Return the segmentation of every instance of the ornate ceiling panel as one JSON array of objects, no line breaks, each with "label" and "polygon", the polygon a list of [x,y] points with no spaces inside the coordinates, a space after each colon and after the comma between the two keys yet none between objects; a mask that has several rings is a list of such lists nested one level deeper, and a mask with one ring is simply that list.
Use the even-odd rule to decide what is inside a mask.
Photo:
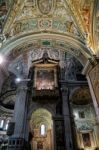
[{"label": "ornate ceiling panel", "polygon": [[2,31],[2,29],[7,16],[7,14],[10,9],[12,4],[12,0],[1,0],[0,3],[0,34]]},{"label": "ornate ceiling panel", "polygon": [[75,24],[71,15],[68,11],[67,8],[64,7],[64,5],[63,1],[57,1],[53,0],[48,2],[49,1],[44,0],[36,1],[37,0],[30,2],[31,1],[27,1],[24,5],[23,10],[22,8],[21,14],[18,15],[15,19],[13,26],[12,30],[11,28],[10,36],[15,35],[21,33],[31,32],[44,31],[50,31],[66,33],[69,32],[71,34],[75,34],[73,35],[79,36],[80,35]]},{"label": "ornate ceiling panel", "polygon": [[93,47],[92,28],[94,27],[92,26],[93,14],[94,1],[90,0],[85,1],[85,0],[38,0],[26,0],[20,1],[22,0],[17,0],[13,2],[13,4],[11,10],[8,15],[7,19],[4,26],[3,32],[6,36],[8,38],[13,37],[17,35],[23,35],[23,36],[28,33],[31,33],[36,34],[39,32],[44,33],[48,33],[52,32],[59,34],[66,34],[66,35],[78,37],[80,39],[82,39],[87,49],[88,48],[90,47],[93,51],[92,47]]}]

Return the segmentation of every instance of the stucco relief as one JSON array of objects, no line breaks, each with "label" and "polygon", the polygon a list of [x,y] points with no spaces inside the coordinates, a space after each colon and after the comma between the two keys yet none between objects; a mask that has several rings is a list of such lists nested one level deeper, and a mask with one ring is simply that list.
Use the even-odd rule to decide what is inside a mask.
[{"label": "stucco relief", "polygon": [[42,14],[46,14],[50,13],[53,3],[53,0],[37,0],[38,7],[40,11]]},{"label": "stucco relief", "polygon": [[[23,53],[24,50],[24,52],[34,50],[34,52],[41,47],[41,50],[43,47],[43,50],[47,50],[49,55],[49,57],[51,57],[56,59],[60,58],[59,57],[60,52],[56,50],[58,50],[58,49],[67,51],[72,54],[78,57],[78,56],[82,55],[81,50],[76,48],[72,48],[70,44],[69,46],[68,43],[57,40],[48,39],[46,40],[47,39],[38,40],[40,39],[36,40],[36,39],[31,42],[33,43],[29,43],[28,45],[25,44],[27,43],[25,43],[21,45],[19,45],[21,46],[17,48],[12,50],[12,55],[11,53],[13,60],[16,56],[17,57]],[[54,52],[53,50],[54,47]],[[42,54],[41,51],[40,53]],[[52,55],[53,52],[53,57]]]},{"label": "stucco relief", "polygon": [[60,50],[56,49],[49,49],[48,52],[49,57],[53,59],[58,60],[60,59]]},{"label": "stucco relief", "polygon": [[16,22],[14,26],[13,27],[13,34],[15,35],[20,33],[29,31],[30,33],[30,31],[34,32],[40,30],[49,30],[58,32],[67,33],[67,32],[73,34],[77,36],[79,36],[79,31],[78,33],[77,29],[74,24],[73,21],[65,21],[65,22],[58,19],[55,19],[44,18],[40,19],[33,19],[23,20]]},{"label": "stucco relief", "polygon": [[31,61],[39,59],[41,59],[43,55],[44,51],[41,49],[33,49],[30,53],[30,59]]},{"label": "stucco relief", "polygon": [[33,0],[35,1],[26,1],[24,6],[21,12],[15,19],[15,21],[12,28],[13,28],[13,34],[10,33],[10,36],[12,36],[20,33],[29,31],[29,32],[33,31],[32,32],[44,30],[50,30],[54,32],[56,32],[67,33],[67,32],[75,35],[78,36],[80,35],[77,27],[74,22],[73,18],[72,18],[70,13],[68,11],[67,6],[65,9],[63,1],[43,0],[38,0],[40,1]]},{"label": "stucco relief", "polygon": [[52,20],[48,19],[42,19],[38,20],[38,27],[42,29],[48,29],[52,28]]},{"label": "stucco relief", "polygon": [[7,14],[11,6],[9,5],[11,5],[9,0],[7,3],[5,0],[1,0],[3,1],[0,1],[0,33],[1,33],[4,23],[5,20],[7,16]]}]

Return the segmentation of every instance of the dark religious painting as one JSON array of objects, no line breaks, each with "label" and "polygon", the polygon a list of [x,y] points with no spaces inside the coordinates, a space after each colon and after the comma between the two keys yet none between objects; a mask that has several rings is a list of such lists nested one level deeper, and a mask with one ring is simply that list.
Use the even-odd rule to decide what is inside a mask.
[{"label": "dark religious painting", "polygon": [[54,86],[55,86],[54,77],[54,70],[52,69],[39,69],[38,71],[37,69],[36,80],[36,86],[37,90],[39,90],[48,89],[53,90]]},{"label": "dark religious painting", "polygon": [[82,135],[84,147],[91,147],[91,145],[90,134],[88,133],[83,133]]}]

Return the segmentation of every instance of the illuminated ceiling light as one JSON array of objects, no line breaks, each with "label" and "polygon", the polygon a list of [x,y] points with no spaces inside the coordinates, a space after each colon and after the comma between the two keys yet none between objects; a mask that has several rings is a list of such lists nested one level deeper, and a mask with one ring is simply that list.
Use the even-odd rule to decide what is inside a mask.
[{"label": "illuminated ceiling light", "polygon": [[16,81],[15,79],[16,83],[17,83],[21,82],[21,78],[18,77],[17,79],[16,77]]},{"label": "illuminated ceiling light", "polygon": [[4,60],[3,61],[3,57],[4,56],[0,55],[0,64],[2,64]]}]

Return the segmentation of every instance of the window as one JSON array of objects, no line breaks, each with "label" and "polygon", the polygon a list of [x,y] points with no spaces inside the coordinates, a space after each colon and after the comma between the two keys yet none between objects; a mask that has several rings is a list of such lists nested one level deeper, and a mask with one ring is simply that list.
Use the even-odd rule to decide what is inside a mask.
[{"label": "window", "polygon": [[40,133],[43,137],[45,135],[46,129],[45,125],[43,123],[40,128]]},{"label": "window", "polygon": [[3,128],[4,122],[4,120],[0,120],[0,128]]},{"label": "window", "polygon": [[8,126],[9,120],[8,120],[5,125],[4,130],[7,130],[8,128]]},{"label": "window", "polygon": [[80,111],[79,114],[79,118],[85,118],[85,114],[84,111]]}]

